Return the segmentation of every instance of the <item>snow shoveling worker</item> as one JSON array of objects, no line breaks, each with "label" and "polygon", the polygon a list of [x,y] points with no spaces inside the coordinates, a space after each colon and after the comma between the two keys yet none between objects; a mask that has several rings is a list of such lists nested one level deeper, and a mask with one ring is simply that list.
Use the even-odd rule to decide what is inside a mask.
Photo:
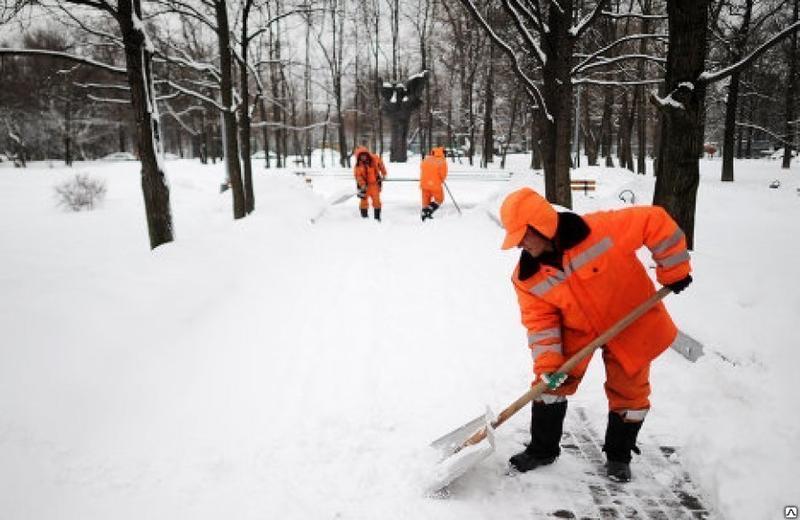
[{"label": "snow shoveling worker", "polygon": [[380,197],[380,193],[382,188],[382,181],[387,177],[387,173],[384,163],[379,155],[370,153],[366,147],[360,146],[353,152],[356,159],[354,171],[358,192],[358,197],[360,200],[359,207],[362,218],[367,218],[370,199],[374,210],[374,218],[379,221],[381,220],[381,214],[382,206]]},{"label": "snow shoveling worker", "polygon": [[421,216],[422,221],[433,218],[433,214],[442,204],[444,200],[443,184],[447,176],[448,171],[447,162],[445,158],[445,152],[443,147],[433,147],[429,155],[420,163],[420,185],[422,205]]},{"label": "snow shoveling worker", "polygon": [[[656,279],[677,294],[691,284],[690,261],[684,233],[663,208],[646,206],[590,213],[582,216],[569,212],[557,212],[546,199],[530,188],[522,188],[507,195],[501,207],[501,220],[506,233],[501,249],[521,248],[521,256],[512,276],[533,362],[534,384],[541,380],[547,384],[547,390],[532,403],[531,440],[526,449],[510,458],[510,464],[518,471],[525,472],[554,462],[560,453],[560,442],[567,405],[567,397],[575,393],[591,359],[587,358],[567,374],[557,374],[558,368],[570,357],[655,293],[654,285],[635,252],[643,246],[648,248],[656,265]],[[639,453],[636,443],[638,433],[650,408],[650,363],[676,340],[678,331],[663,303],[659,303],[601,347],[606,374],[605,391],[610,406],[604,444],[607,475],[612,480],[626,482],[631,479],[631,452]]]}]

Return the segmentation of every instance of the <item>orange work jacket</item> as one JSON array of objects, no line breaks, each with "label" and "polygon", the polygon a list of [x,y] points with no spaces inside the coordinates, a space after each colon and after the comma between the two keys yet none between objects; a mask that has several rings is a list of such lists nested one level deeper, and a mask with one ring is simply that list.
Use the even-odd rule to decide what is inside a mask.
[{"label": "orange work jacket", "polygon": [[[657,281],[664,285],[680,280],[690,273],[689,256],[683,232],[662,207],[648,206],[586,214],[583,218],[589,228],[589,236],[563,253],[562,270],[540,263],[538,271],[524,281],[519,280],[519,264],[515,270],[512,279],[520,305],[522,321],[528,332],[528,343],[534,360],[542,351],[558,351],[568,358],[609,328],[655,292],[654,284],[635,253],[643,246],[648,247],[656,264]],[[663,304],[659,303],[608,342],[606,347],[612,351],[628,374],[637,372],[670,346],[677,336],[677,329]],[[587,358],[574,372],[581,373],[589,362]]]},{"label": "orange work jacket", "polygon": [[[377,184],[385,178],[387,174],[385,166],[380,156],[369,152],[367,148],[363,147],[358,147],[354,152],[355,163],[354,170],[354,176],[359,187],[365,187],[370,184]],[[359,155],[366,153],[370,158],[369,164],[365,166],[359,163],[358,159]]]},{"label": "orange work jacket", "polygon": [[440,189],[448,174],[448,169],[443,147],[432,148],[432,153],[421,162],[420,188],[430,190]]}]

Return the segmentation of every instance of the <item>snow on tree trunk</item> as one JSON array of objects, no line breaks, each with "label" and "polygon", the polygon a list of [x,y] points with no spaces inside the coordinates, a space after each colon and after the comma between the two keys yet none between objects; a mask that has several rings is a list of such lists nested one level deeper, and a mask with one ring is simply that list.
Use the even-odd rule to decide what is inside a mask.
[{"label": "snow on tree trunk", "polygon": [[677,222],[686,235],[688,248],[694,248],[693,239],[697,190],[699,183],[699,158],[702,152],[704,121],[705,83],[696,81],[705,68],[708,0],[671,0],[667,5],[669,36],[665,83],[666,98],[657,101],[662,111],[662,126],[657,177],[653,203],[664,207]]},{"label": "snow on tree trunk", "polygon": [[174,240],[170,203],[170,194],[166,178],[157,155],[158,126],[154,111],[155,105],[155,93],[152,87],[152,55],[153,49],[148,46],[143,24],[140,19],[141,9],[139,0],[121,0],[118,5],[117,19],[122,35],[126,59],[127,76],[130,88],[132,106],[136,123],[138,152],[141,163],[141,180],[151,249]]},{"label": "snow on tree trunk", "polygon": [[245,201],[239,157],[239,152],[235,106],[233,101],[232,56],[230,33],[226,0],[215,0],[214,5],[217,24],[218,46],[220,57],[221,91],[221,98],[224,109],[223,116],[223,131],[225,135],[225,159],[233,200],[233,211],[235,220],[246,216]]}]

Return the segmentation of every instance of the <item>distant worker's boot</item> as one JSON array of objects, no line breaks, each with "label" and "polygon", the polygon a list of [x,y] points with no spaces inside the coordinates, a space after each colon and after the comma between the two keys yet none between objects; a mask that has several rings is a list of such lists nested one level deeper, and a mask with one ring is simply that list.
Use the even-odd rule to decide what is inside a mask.
[{"label": "distant worker's boot", "polygon": [[378,221],[381,221],[381,208],[374,208],[374,219]]},{"label": "distant worker's boot", "polygon": [[567,401],[566,399],[550,404],[534,401],[532,408],[531,431],[531,441],[525,450],[513,456],[509,460],[510,464],[519,472],[525,472],[536,468],[540,466],[552,464],[560,454],[560,441],[563,430],[563,423],[567,408]]},{"label": "distant worker's boot", "polygon": [[421,220],[424,222],[426,219],[431,218],[430,209],[426,206],[421,211]]},{"label": "distant worker's boot", "polygon": [[429,211],[429,218],[433,218],[433,216],[434,212],[441,206],[436,202],[435,201],[430,203],[428,207]]},{"label": "distant worker's boot", "polygon": [[610,411],[608,415],[608,423],[603,450],[607,457],[607,476],[612,480],[619,482],[629,482],[631,478],[630,464],[632,457],[631,452],[639,454],[640,450],[636,446],[637,437],[647,410],[633,410],[625,412],[625,418],[617,412]]},{"label": "distant worker's boot", "polygon": [[364,218],[368,218],[368,209],[366,208],[360,208],[361,217]]}]

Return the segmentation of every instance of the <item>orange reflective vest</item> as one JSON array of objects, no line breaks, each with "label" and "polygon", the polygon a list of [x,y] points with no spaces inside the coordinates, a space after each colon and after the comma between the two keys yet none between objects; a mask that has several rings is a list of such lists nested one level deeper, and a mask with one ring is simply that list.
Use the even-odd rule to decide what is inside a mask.
[{"label": "orange reflective vest", "polygon": [[[522,321],[528,332],[528,343],[534,360],[543,351],[558,351],[569,357],[596,338],[655,292],[654,285],[635,252],[643,246],[648,247],[656,264],[656,276],[659,283],[670,284],[683,278],[690,273],[689,255],[684,235],[673,219],[661,207],[650,206],[592,213],[582,217],[590,229],[587,237],[563,253],[562,270],[542,263],[526,281],[519,280],[520,264],[515,270],[512,279],[520,305]],[[634,374],[671,345],[677,334],[677,329],[663,304],[659,303],[605,345],[619,360],[626,373]],[[589,362],[587,358],[574,372],[581,373]]]}]

